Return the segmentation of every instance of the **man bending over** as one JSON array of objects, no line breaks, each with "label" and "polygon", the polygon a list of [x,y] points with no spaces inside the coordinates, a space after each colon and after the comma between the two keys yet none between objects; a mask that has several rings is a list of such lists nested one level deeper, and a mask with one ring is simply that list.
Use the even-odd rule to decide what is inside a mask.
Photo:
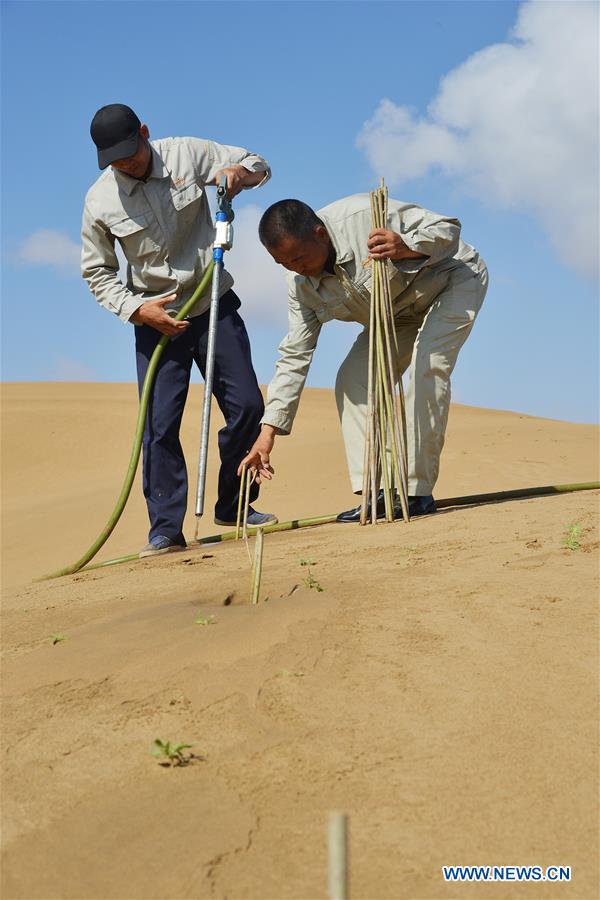
[{"label": "man bending over", "polygon": [[[372,230],[370,195],[358,194],[337,201],[316,212],[300,200],[282,200],[269,207],[258,225],[260,240],[274,259],[288,270],[289,333],[281,344],[275,375],[269,386],[260,435],[241,464],[257,467],[259,477],[272,478],[270,459],[276,435],[290,433],[322,325],[333,319],[360,323],[365,326],[339,369],[335,390],[342,428],[352,489],[358,495],[362,489],[365,428],[367,408],[369,325],[373,258],[386,260],[390,275],[401,372],[410,371],[406,402],[408,443],[409,513],[413,516],[435,512],[433,493],[438,474],[450,403],[450,378],[461,348],[470,333],[485,296],[488,282],[487,266],[476,250],[460,238],[461,222],[409,203],[388,199],[388,228]],[[359,506],[337,515],[340,522],[359,522]],[[383,495],[379,492],[377,516],[385,515]],[[402,517],[399,501],[395,504],[395,518]]]}]

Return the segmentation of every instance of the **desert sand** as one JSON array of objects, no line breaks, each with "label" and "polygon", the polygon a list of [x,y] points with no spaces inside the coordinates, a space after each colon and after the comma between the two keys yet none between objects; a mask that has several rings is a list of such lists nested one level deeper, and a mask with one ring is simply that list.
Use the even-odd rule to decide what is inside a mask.
[{"label": "desert sand", "polygon": [[[364,527],[335,525],[267,535],[260,604],[249,605],[249,559],[243,542],[218,544],[34,584],[31,579],[78,559],[103,526],[118,494],[128,459],[137,406],[133,384],[12,384],[3,386],[2,898],[118,898],[122,900],[198,898],[326,898],[326,824],[329,811],[345,810],[350,816],[351,897],[365,900],[473,897],[594,900],[598,895],[598,641],[598,491],[446,510],[414,522]],[[598,479],[598,429],[504,412],[453,406],[436,497]],[[278,439],[273,460],[278,474],[256,505],[285,519],[334,513],[353,505],[332,391],[306,391],[293,437]],[[441,865],[570,865],[570,883],[453,884],[442,881]],[[135,553],[146,542],[147,518],[138,480],[123,518],[97,559]],[[194,485],[202,390],[194,386],[181,432]],[[150,753],[154,738],[191,743],[192,758],[186,766],[162,767]],[[202,535],[220,531],[212,522],[216,455],[213,450]],[[563,542],[569,526],[578,525],[578,547],[569,550]],[[186,526],[189,541],[194,535],[193,511]]]}]

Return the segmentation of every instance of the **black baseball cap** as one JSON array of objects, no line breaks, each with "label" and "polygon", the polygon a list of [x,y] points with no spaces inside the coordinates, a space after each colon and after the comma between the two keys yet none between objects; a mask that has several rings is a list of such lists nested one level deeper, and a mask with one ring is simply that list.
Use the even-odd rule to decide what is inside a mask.
[{"label": "black baseball cap", "polygon": [[90,128],[90,134],[97,148],[99,169],[103,169],[116,160],[127,158],[137,152],[141,122],[136,114],[129,106],[122,104],[109,104],[99,109],[94,116]]}]

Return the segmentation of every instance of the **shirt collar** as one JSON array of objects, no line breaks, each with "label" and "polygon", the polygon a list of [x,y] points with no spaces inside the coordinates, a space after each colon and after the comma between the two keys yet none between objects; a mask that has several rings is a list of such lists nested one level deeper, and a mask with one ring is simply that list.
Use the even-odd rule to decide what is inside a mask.
[{"label": "shirt collar", "polygon": [[[170,176],[162,159],[151,144],[152,162],[152,167],[147,180],[154,179],[162,179]],[[116,169],[112,169],[113,173],[119,186],[127,195],[131,195],[136,186],[145,183]]]},{"label": "shirt collar", "polygon": [[[335,261],[335,265],[342,265],[350,261],[354,255],[349,243],[344,242],[342,235],[334,229],[326,216],[319,212],[319,215],[326,227],[331,241],[334,247],[336,255]],[[332,274],[328,272],[324,272],[315,277],[311,276],[307,276],[307,280],[316,291],[322,279]]]}]

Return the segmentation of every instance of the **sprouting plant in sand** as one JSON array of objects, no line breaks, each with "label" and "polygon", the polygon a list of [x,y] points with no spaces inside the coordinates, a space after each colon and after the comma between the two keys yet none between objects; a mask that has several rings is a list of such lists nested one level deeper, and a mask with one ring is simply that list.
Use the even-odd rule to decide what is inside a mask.
[{"label": "sprouting plant in sand", "polygon": [[317,560],[313,558],[300,558],[299,561],[300,566],[308,566],[315,565],[317,564]]},{"label": "sprouting plant in sand", "polygon": [[195,620],[195,624],[204,626],[216,624],[216,620],[214,615],[212,615],[205,617],[200,614]]},{"label": "sprouting plant in sand", "polygon": [[582,526],[579,524],[573,524],[569,526],[563,539],[562,544],[565,548],[572,550],[576,550],[580,548],[581,544],[579,540],[582,532]]},{"label": "sprouting plant in sand", "polygon": [[152,752],[154,756],[159,757],[159,764],[165,766],[177,766],[186,765],[193,759],[193,754],[184,752],[191,749],[193,745],[182,743],[177,744],[169,741],[163,741],[157,738],[153,741],[154,748]]},{"label": "sprouting plant in sand", "polygon": [[304,677],[304,672],[299,671],[295,671],[289,670],[284,668],[277,673],[281,677]]},{"label": "sprouting plant in sand", "polygon": [[314,589],[318,592],[322,592],[325,590],[321,585],[318,580],[314,578],[309,568],[307,576],[304,580],[304,584],[310,589]]},{"label": "sprouting plant in sand", "polygon": [[66,636],[62,634],[50,634],[49,638],[53,645],[63,642],[67,640]]}]

